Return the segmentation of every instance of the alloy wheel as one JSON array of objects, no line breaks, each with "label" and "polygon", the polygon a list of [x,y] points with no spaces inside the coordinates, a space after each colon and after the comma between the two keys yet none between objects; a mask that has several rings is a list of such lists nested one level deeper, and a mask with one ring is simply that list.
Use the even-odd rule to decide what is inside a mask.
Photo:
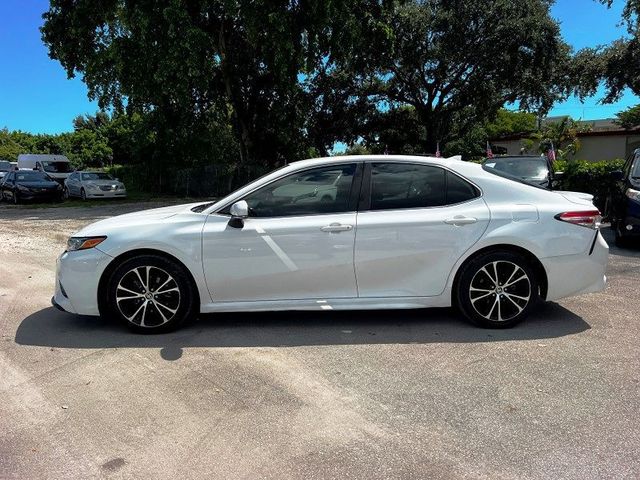
[{"label": "alloy wheel", "polygon": [[128,321],[137,326],[144,327],[157,327],[165,324],[173,319],[180,306],[181,294],[177,281],[166,271],[155,266],[139,266],[130,270],[121,277],[116,289],[116,303],[120,312]]},{"label": "alloy wheel", "polygon": [[510,261],[500,260],[488,263],[478,270],[471,281],[469,291],[469,297],[471,304],[476,312],[485,319],[494,322],[506,322],[518,316],[529,304],[532,294],[531,281],[524,269]]}]

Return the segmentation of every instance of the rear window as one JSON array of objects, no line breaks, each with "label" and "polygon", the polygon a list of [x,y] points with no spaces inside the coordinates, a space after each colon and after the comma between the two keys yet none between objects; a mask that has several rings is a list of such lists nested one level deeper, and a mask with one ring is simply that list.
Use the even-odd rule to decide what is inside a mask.
[{"label": "rear window", "polygon": [[55,161],[43,161],[42,164],[44,171],[48,172],[57,173],[66,173],[71,171],[71,167],[69,162]]},{"label": "rear window", "polygon": [[485,160],[481,166],[484,170],[495,175],[522,183],[542,188],[547,188],[549,181],[549,169],[546,157],[523,158],[515,157],[507,157],[503,158],[494,158]]}]

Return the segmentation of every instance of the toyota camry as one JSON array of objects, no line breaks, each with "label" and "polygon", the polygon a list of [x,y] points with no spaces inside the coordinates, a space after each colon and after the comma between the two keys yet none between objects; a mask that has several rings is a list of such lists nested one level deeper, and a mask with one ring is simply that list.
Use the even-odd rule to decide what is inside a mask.
[{"label": "toyota camry", "polygon": [[455,306],[466,318],[484,327],[511,327],[526,317],[539,302],[604,290],[608,247],[598,230],[599,212],[585,195],[542,189],[478,164],[450,159],[388,155],[332,157],[295,162],[253,182],[216,202],[174,206],[123,215],[93,223],[72,236],[57,265],[54,306],[70,313],[118,318],[137,332],[168,332],[201,313],[239,311],[393,309]]}]

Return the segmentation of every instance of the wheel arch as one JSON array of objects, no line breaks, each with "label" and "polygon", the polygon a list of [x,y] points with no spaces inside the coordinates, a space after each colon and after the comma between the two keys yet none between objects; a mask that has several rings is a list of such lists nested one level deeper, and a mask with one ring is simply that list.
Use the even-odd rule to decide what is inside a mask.
[{"label": "wheel arch", "polygon": [[537,257],[530,251],[522,247],[510,244],[496,244],[481,248],[470,255],[460,264],[456,271],[452,285],[451,294],[451,299],[452,305],[457,305],[457,292],[461,274],[467,264],[479,256],[492,252],[508,252],[517,254],[523,256],[532,268],[533,268],[539,283],[541,300],[546,300],[548,287],[548,280],[546,271],[543,265]]},{"label": "wheel arch", "polygon": [[108,282],[115,269],[123,262],[131,258],[142,255],[153,255],[163,257],[176,263],[183,269],[187,276],[196,295],[196,304],[199,310],[201,304],[200,293],[197,283],[192,273],[182,261],[173,255],[161,250],[150,248],[137,248],[139,249],[130,250],[122,253],[112,259],[102,273],[98,285],[98,308],[101,313],[106,311],[106,296],[105,294]]}]

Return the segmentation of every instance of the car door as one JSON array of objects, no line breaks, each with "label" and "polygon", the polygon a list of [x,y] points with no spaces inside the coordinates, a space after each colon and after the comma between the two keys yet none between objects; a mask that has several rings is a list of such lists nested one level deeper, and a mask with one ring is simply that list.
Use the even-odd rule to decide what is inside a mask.
[{"label": "car door", "polygon": [[454,265],[463,253],[479,240],[486,229],[490,218],[489,210],[478,188],[451,171],[435,165],[393,162],[375,162],[366,165],[363,183],[363,199],[357,217],[357,233],[355,249],[355,268],[360,297],[413,297],[434,296],[443,293],[449,275]]},{"label": "car door", "polygon": [[293,300],[357,297],[353,254],[355,238],[356,209],[361,178],[362,164],[346,163],[307,169],[276,180],[247,195],[244,199],[248,203],[250,216],[244,220],[243,228],[235,228],[229,225],[228,206],[220,212],[209,216],[204,226],[202,239],[203,265],[206,281],[214,302]]}]

